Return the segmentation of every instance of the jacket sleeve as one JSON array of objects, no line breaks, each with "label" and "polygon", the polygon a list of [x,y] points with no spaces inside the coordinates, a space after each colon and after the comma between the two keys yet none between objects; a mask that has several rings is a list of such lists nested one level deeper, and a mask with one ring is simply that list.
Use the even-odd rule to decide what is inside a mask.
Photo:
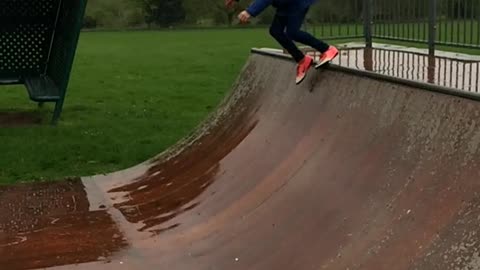
[{"label": "jacket sleeve", "polygon": [[[252,17],[256,17],[261,13],[269,6],[272,4],[273,0],[255,0],[247,9],[247,11]],[[235,0],[238,2],[241,0]]]}]

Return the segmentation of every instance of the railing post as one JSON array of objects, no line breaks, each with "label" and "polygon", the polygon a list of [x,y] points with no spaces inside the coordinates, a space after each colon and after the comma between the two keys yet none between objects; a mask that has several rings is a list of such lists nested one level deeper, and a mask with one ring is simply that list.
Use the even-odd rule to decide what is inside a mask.
[{"label": "railing post", "polygon": [[437,24],[436,26],[437,18],[437,0],[429,0],[429,34],[428,41],[429,53],[430,57],[435,55],[436,36]]},{"label": "railing post", "polygon": [[373,0],[363,0],[363,7],[364,27],[364,31],[366,46],[368,48],[372,48],[372,42],[373,44],[372,38],[372,34],[373,14]]}]

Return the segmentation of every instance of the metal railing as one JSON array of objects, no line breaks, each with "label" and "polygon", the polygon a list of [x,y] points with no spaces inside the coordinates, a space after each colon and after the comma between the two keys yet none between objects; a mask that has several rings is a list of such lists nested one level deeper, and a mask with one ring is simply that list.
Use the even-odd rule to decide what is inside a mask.
[{"label": "metal railing", "polygon": [[398,78],[423,82],[470,92],[480,92],[480,87],[479,75],[480,69],[480,62],[475,60],[465,60],[443,56],[432,56],[422,53],[400,50],[377,48],[349,48],[343,49],[333,63],[342,66],[356,69],[369,71]]},{"label": "metal railing", "polygon": [[326,39],[365,38],[368,45],[375,38],[428,44],[432,52],[436,45],[443,45],[473,48],[480,48],[480,0],[322,0],[311,13],[308,22],[315,35]]}]

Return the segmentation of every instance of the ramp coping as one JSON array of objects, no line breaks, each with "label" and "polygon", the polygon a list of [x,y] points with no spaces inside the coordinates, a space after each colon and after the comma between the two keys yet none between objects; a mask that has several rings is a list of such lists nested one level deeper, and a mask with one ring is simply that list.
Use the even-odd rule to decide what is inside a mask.
[{"label": "ramp coping", "polygon": [[[392,83],[399,84],[416,88],[423,90],[459,97],[473,100],[480,101],[480,93],[471,92],[463,91],[458,89],[412,80],[405,79],[386,75],[369,71],[346,67],[330,63],[323,68],[355,75],[367,77],[372,79],[384,81]],[[264,48],[252,48],[251,51],[252,54],[256,54],[278,58],[294,62],[293,61],[293,58],[279,50]]]}]

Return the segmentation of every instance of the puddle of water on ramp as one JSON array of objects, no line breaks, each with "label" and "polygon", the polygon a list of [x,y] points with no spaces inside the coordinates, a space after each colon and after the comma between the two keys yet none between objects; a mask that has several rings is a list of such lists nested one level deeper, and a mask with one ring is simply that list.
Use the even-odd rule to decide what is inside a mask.
[{"label": "puddle of water on ramp", "polygon": [[456,58],[445,56],[437,56],[431,57],[427,54],[414,51],[382,48],[350,48],[340,48],[340,54],[332,63],[340,66],[375,72],[384,75],[405,79],[423,82],[470,92],[479,92],[480,88],[479,76],[480,70],[480,61]]}]

